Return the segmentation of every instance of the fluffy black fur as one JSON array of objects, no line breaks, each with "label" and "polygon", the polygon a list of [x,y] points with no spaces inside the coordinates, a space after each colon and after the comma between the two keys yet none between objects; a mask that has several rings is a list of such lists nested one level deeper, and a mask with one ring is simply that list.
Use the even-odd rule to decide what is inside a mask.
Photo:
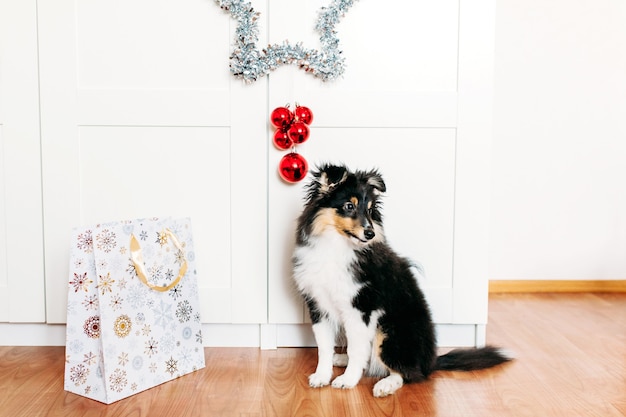
[{"label": "fluffy black fur", "polygon": [[[385,241],[382,220],[380,196],[387,190],[379,171],[349,171],[345,166],[325,165],[313,173],[313,179],[309,185],[304,209],[298,221],[294,265],[296,283],[308,305],[313,324],[334,323],[339,327],[354,326],[336,315],[333,303],[340,304],[332,292],[337,290],[328,288],[328,297],[319,295],[326,293],[316,287],[316,277],[309,272],[307,262],[318,250],[324,250],[319,236],[336,233],[344,238],[353,255],[344,275],[352,279],[355,290],[346,304],[360,313],[363,329],[370,325],[370,320],[377,320],[374,337],[370,340],[388,374],[393,373],[400,374],[404,382],[423,381],[435,370],[473,370],[491,367],[510,360],[496,348],[490,346],[476,349],[457,349],[438,357],[436,353],[436,337],[430,310],[413,272],[414,266],[409,260],[398,255]],[[311,382],[311,386],[321,386],[329,383],[322,378],[321,382]],[[378,392],[374,395],[381,396],[392,393],[394,389]],[[342,272],[337,270],[337,280],[342,279]],[[350,340],[348,335],[348,355],[350,359]],[[320,286],[326,282],[320,275]],[[337,386],[349,388],[349,384]],[[381,343],[377,350],[376,340]]]}]

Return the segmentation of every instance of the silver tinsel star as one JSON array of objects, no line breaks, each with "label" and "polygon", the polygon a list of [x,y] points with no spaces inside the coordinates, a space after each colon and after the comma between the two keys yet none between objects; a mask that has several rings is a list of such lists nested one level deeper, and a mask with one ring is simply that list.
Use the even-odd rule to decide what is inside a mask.
[{"label": "silver tinsel star", "polygon": [[215,0],[222,9],[229,12],[238,23],[236,30],[235,43],[230,59],[230,70],[232,74],[250,83],[266,75],[271,71],[284,64],[294,64],[324,81],[334,80],[343,74],[345,67],[345,61],[339,48],[339,41],[335,27],[356,0],[331,0],[330,6],[321,8],[315,28],[320,34],[321,50],[303,48],[302,43],[292,44],[285,40],[281,45],[277,44],[268,45],[265,49],[259,50],[257,46],[258,38],[258,26],[257,22],[259,15],[253,8],[249,1],[241,0]]}]

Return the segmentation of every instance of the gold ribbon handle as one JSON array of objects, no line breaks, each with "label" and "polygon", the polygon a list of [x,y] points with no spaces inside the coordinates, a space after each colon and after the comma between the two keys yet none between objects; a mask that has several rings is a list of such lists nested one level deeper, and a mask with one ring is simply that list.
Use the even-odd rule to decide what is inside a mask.
[{"label": "gold ribbon handle", "polygon": [[[187,259],[183,254],[183,261],[180,268],[179,273],[175,280],[166,286],[158,286],[153,284],[148,281],[145,266],[140,245],[134,234],[131,234],[130,247],[131,255],[131,259],[134,265],[136,273],[142,283],[151,289],[161,292],[165,292],[171,289],[177,285],[185,274],[187,270]],[[168,237],[177,249],[184,253],[182,246],[171,230],[165,228],[164,232]]]}]

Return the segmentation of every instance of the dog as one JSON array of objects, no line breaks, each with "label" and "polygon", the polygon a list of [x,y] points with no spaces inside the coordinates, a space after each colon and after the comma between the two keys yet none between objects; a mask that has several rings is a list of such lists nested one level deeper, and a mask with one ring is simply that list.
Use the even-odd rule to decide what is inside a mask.
[{"label": "dog", "polygon": [[[377,170],[352,172],[344,165],[324,164],[312,173],[312,179],[307,186],[304,208],[298,219],[296,234],[296,245],[293,257],[293,274],[296,285],[308,308],[318,349],[318,362],[315,372],[308,377],[310,387],[322,387],[330,384],[334,366],[346,367],[344,373],[331,381],[334,388],[352,388],[358,384],[364,372],[371,376],[384,377],[374,384],[373,393],[374,397],[383,397],[394,393],[405,383],[424,381],[436,370],[474,370],[488,368],[511,360],[500,349],[490,346],[474,349],[456,349],[442,356],[437,356],[435,331],[429,307],[417,283],[416,274],[421,270],[414,263],[399,255],[386,243],[381,212],[381,198],[386,190],[385,182]],[[347,354],[335,353],[336,336],[342,330],[347,340]]]}]

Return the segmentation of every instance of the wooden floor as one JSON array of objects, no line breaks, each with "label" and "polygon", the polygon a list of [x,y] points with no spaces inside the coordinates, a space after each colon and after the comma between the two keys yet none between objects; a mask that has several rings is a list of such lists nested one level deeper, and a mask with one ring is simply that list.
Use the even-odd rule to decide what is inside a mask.
[{"label": "wooden floor", "polygon": [[489,343],[505,347],[515,352],[517,360],[493,370],[466,373],[454,372],[438,372],[426,383],[407,385],[394,395],[383,399],[373,399],[371,391],[375,380],[365,377],[354,390],[312,389],[307,386],[307,375],[313,371],[316,361],[316,349],[280,349],[276,351],[262,351],[251,348],[206,348],[207,368],[108,406],[63,391],[64,347],[0,347],[0,416],[105,416],[109,417],[216,416],[445,416],[482,417],[499,416],[596,416],[601,417],[626,416],[626,294],[495,294],[490,297],[490,310],[487,337]]}]

